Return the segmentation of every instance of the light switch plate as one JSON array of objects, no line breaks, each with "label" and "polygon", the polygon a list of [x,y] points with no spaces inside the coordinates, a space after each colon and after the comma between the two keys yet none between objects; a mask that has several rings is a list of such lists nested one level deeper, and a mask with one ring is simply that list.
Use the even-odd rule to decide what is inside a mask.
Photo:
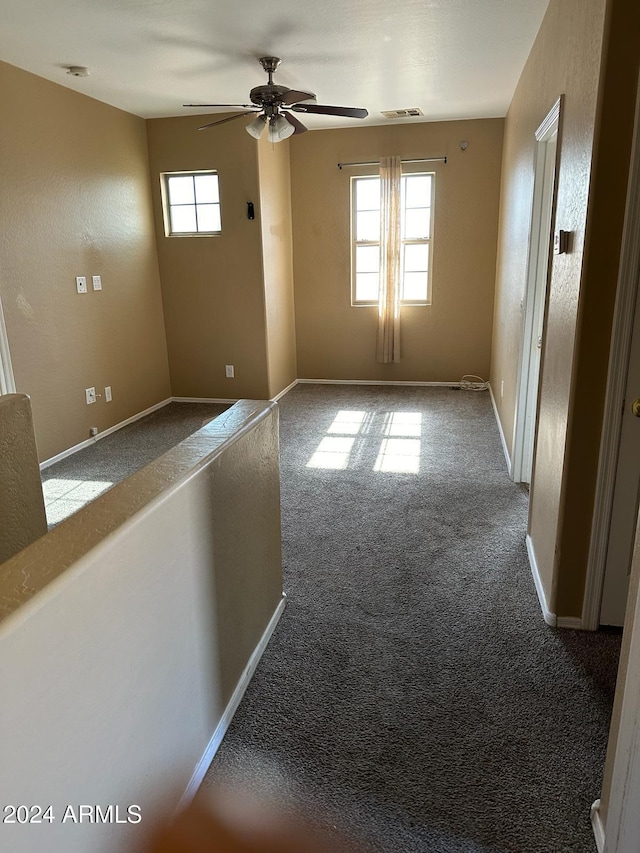
[{"label": "light switch plate", "polygon": [[76,276],[76,287],[78,293],[87,293],[87,283],[86,276]]},{"label": "light switch plate", "polygon": [[101,277],[100,275],[92,275],[93,291],[97,291],[102,290],[102,286]]}]

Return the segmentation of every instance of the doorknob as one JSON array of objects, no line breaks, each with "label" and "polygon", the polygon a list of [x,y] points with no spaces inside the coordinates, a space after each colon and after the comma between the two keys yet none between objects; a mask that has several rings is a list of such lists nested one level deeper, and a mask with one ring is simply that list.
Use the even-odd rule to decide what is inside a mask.
[{"label": "doorknob", "polygon": [[633,401],[632,406],[631,405],[632,412],[636,417],[640,417],[640,398],[638,398]]}]

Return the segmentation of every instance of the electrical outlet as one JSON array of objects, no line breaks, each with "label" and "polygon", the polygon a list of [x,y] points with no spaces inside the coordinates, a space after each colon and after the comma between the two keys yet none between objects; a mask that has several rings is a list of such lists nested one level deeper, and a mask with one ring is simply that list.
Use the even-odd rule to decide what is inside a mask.
[{"label": "electrical outlet", "polygon": [[86,276],[76,276],[76,288],[78,293],[87,293],[87,283]]},{"label": "electrical outlet", "polygon": [[96,402],[96,392],[95,387],[85,389],[86,400],[87,406]]},{"label": "electrical outlet", "polygon": [[111,402],[112,400],[112,390],[111,386],[105,386],[104,393],[105,402]]},{"label": "electrical outlet", "polygon": [[93,290],[96,291],[102,290],[102,286],[101,277],[100,275],[93,275],[92,278]]},{"label": "electrical outlet", "polygon": [[225,365],[225,377],[228,378],[234,378],[235,374],[234,367],[234,365]]},{"label": "electrical outlet", "polygon": [[96,426],[90,428],[90,436],[93,437],[97,436],[98,434],[98,427],[94,427]]}]

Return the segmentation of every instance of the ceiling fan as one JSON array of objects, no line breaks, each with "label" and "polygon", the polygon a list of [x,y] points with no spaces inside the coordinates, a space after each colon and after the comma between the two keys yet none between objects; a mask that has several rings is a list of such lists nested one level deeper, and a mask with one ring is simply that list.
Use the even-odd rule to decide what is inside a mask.
[{"label": "ceiling fan", "polygon": [[236,115],[215,121],[197,128],[202,130],[254,113],[259,113],[245,128],[250,135],[258,140],[261,136],[267,126],[269,142],[278,142],[292,135],[305,132],[308,128],[291,112],[300,113],[330,115],[358,118],[365,118],[369,112],[363,108],[342,107],[317,104],[315,94],[278,85],[273,82],[273,75],[281,62],[280,57],[266,56],[258,59],[268,76],[267,84],[255,87],[250,92],[251,104],[184,104],[185,107],[223,107],[244,110]]}]

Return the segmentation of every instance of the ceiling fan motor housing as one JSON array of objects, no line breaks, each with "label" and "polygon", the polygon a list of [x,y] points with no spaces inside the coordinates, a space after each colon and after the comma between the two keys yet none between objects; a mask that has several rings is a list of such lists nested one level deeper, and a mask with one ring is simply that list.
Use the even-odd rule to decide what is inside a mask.
[{"label": "ceiling fan motor housing", "polygon": [[281,104],[286,94],[291,90],[287,87],[274,84],[267,84],[255,87],[250,92],[250,100],[255,104],[259,106],[276,105]]}]

